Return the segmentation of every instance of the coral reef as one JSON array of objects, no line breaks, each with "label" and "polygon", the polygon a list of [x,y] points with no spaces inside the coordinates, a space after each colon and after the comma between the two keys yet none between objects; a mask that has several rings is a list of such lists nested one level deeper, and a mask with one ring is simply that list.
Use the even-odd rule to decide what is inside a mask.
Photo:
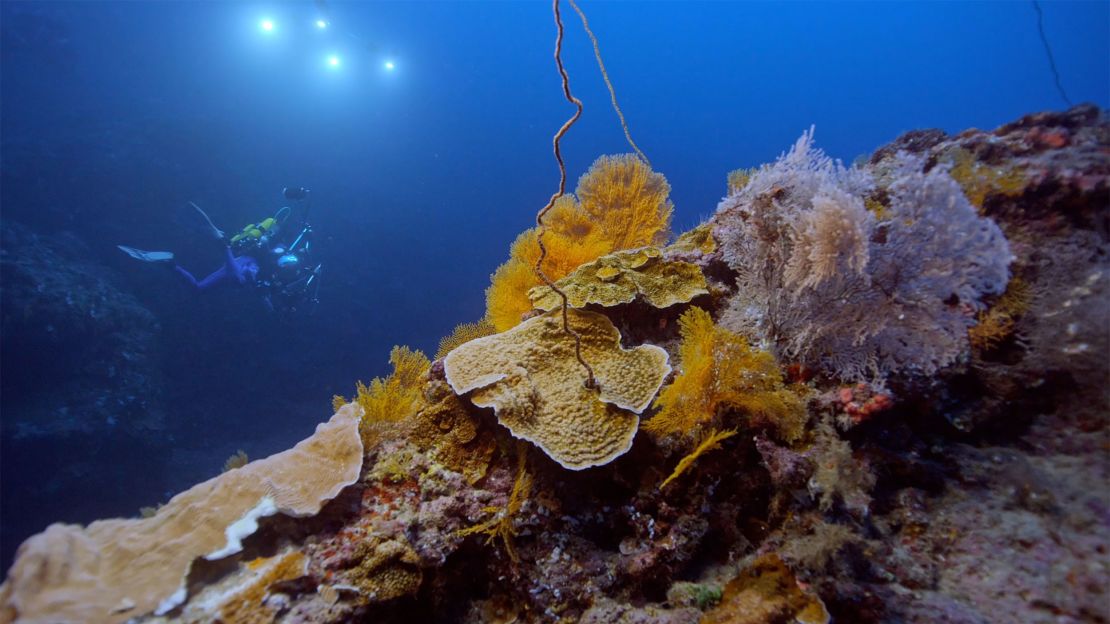
[{"label": "coral reef", "polygon": [[513,521],[530,494],[532,489],[533,479],[532,475],[527,468],[527,454],[522,449],[518,453],[519,460],[517,468],[517,476],[507,502],[504,507],[488,507],[482,510],[493,514],[489,519],[483,522],[459,531],[456,535],[463,536],[481,534],[487,534],[487,544],[500,537],[506,552],[514,562],[520,560],[513,546],[513,537],[516,533]]},{"label": "coral reef", "polygon": [[[670,189],[663,175],[651,171],[649,167],[633,155],[600,157],[579,180],[576,197],[570,194],[559,197],[544,219],[544,242],[547,252],[542,269],[551,280],[560,280],[582,265],[614,251],[662,244],[670,235],[670,219],[673,208],[667,198]],[[510,247],[510,260],[499,267],[491,277],[491,284],[486,293],[487,305],[486,319],[498,331],[504,331],[518,324],[532,308],[528,292],[543,283],[534,271],[540,253],[536,227],[521,234]]]},{"label": "coral reef", "polygon": [[578,181],[576,193],[581,211],[590,223],[596,224],[601,236],[614,251],[664,243],[670,234],[670,223],[673,207],[669,200],[670,186],[661,174],[653,172],[647,164],[632,154],[599,157]]},{"label": "coral reef", "polygon": [[429,370],[430,363],[421,351],[412,351],[406,347],[394,347],[390,354],[390,362],[393,367],[392,373],[385,379],[375,378],[368,387],[361,383],[357,383],[357,393],[355,401],[362,409],[363,419],[371,422],[404,420],[413,415],[420,406],[422,383]]},{"label": "coral reef", "polygon": [[745,338],[715,325],[710,315],[700,308],[692,307],[679,318],[682,342],[679,348],[680,373],[670,385],[663,389],[654,405],[661,410],[644,424],[644,430],[658,437],[674,435],[687,436],[698,431],[702,426],[716,422],[723,410],[731,410],[743,416],[746,426],[768,425],[783,439],[792,442],[800,439],[806,418],[804,406],[798,394],[786,388],[774,357],[768,352],[752,348]]},{"label": "coral reef", "polygon": [[428,452],[430,458],[451,470],[462,474],[469,483],[473,484],[484,478],[496,447],[496,441],[489,433],[489,426],[485,425],[479,417],[468,410],[463,399],[456,395],[445,381],[436,379],[427,383],[424,390],[425,407],[419,411],[408,434],[409,438]]},{"label": "coral reef", "polygon": [[[461,328],[434,364],[413,351],[394,350],[394,374],[365,388],[371,410],[339,399],[340,409],[360,461],[301,517],[265,516],[230,554],[221,528],[249,513],[269,482],[280,491],[289,481],[256,475],[257,461],[213,479],[251,479],[248,504],[211,522],[175,511],[181,494],[147,520],[106,521],[133,528],[174,518],[213,533],[212,544],[173,562],[156,597],[142,599],[115,584],[94,593],[65,567],[43,566],[42,544],[80,555],[90,532],[56,526],[28,542],[2,590],[2,620],[47,608],[51,621],[436,622],[908,622],[1106,622],[1110,521],[1105,452],[1110,440],[1106,318],[1110,295],[1110,121],[1092,106],[1031,115],[992,132],[909,132],[856,169],[846,169],[812,149],[810,132],[776,162],[735,176],[717,214],[664,249],[641,237],[635,249],[567,261],[561,285],[578,305],[567,312],[600,385],[589,388],[557,309],[539,314],[528,300],[498,328]],[[616,238],[580,207],[581,195],[549,213],[553,231]],[[607,162],[606,181],[590,181],[590,205],[628,196],[641,178]],[[685,291],[700,276],[697,294],[652,306],[647,270],[670,265],[681,278],[658,292]],[[331,453],[298,462],[297,476],[326,470]],[[141,616],[179,588],[182,592],[163,616]],[[516,302],[537,284],[523,272],[511,290]],[[101,548],[113,553],[124,540],[114,533]],[[229,555],[210,562],[196,557],[223,549]]]},{"label": "coral reef", "polygon": [[[91,251],[73,235],[38,236],[17,223],[5,222],[2,230],[4,254],[0,255],[0,280],[3,284],[4,383],[4,430],[19,438],[101,433],[120,428],[144,434],[163,429],[158,380],[152,362],[157,356],[155,342],[159,329],[154,316],[133,297],[122,291],[119,277],[90,259]],[[26,377],[31,374],[67,380],[64,386],[51,386],[47,397]],[[12,353],[37,353],[36,361],[17,363]]]},{"label": "coral reef", "polygon": [[[981,309],[983,296],[1001,293],[1009,279],[1010,247],[995,222],[979,216],[943,166],[924,171],[925,160],[902,151],[896,153],[888,169],[875,174],[859,169],[847,169],[812,147],[812,129],[773,165],[758,170],[744,188],[723,200],[714,218],[715,236],[722,241],[724,259],[738,275],[736,293],[722,323],[774,348],[777,354],[850,380],[874,378],[905,371],[932,374],[968,352],[967,331],[976,318],[967,311]],[[889,200],[881,222],[865,207],[864,198],[874,190],[874,177]]]},{"label": "coral reef", "polygon": [[[705,279],[698,266],[686,262],[661,260],[662,251],[652,246],[636,250],[613,253],[582,265],[570,275],[556,282],[556,286],[566,294],[570,307],[581,308],[591,304],[607,307],[630,303],[638,298],[658,309],[689,301],[708,292]],[[546,285],[530,289],[528,295],[535,309],[549,311],[561,306],[561,298]]]},{"label": "coral reef", "polygon": [[435,359],[441,359],[448,353],[455,348],[465,343],[478,338],[490,335],[496,332],[492,323],[485,318],[475,323],[465,323],[457,325],[454,329],[451,334],[441,339],[437,351],[435,355]]},{"label": "coral reef", "polygon": [[564,333],[559,315],[555,311],[529,320],[510,331],[466,343],[447,355],[444,361],[445,378],[457,394],[468,394],[474,406],[494,407],[499,421],[517,437],[533,442],[563,467],[578,470],[607,463],[630,449],[642,412],[648,405],[671,370],[665,350],[651,345],[625,350],[620,346],[620,335],[607,317],[596,313],[574,310],[569,313],[571,326],[582,338],[583,356],[594,369],[601,392],[586,387],[586,377],[575,356],[572,340]]},{"label": "coral reef", "polygon": [[23,544],[5,583],[0,588],[0,606],[7,619],[120,622],[152,612],[164,615],[188,598],[186,580],[195,559],[219,560],[241,551],[243,539],[258,530],[258,519],[276,514],[303,517],[315,515],[323,504],[358,479],[363,460],[363,447],[358,432],[359,414],[352,405],[336,413],[329,422],[318,426],[315,434],[289,450],[225,473],[177,495],[148,518],[97,521],[84,528],[73,525],[55,524]]}]

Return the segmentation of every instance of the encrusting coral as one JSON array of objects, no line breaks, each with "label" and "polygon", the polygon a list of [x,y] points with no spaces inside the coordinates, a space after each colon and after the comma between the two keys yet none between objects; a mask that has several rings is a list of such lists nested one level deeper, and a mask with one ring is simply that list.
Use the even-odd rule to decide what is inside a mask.
[{"label": "encrusting coral", "polygon": [[496,441],[487,429],[483,429],[477,417],[469,412],[463,400],[455,394],[445,382],[439,379],[428,382],[424,389],[425,405],[415,417],[408,435],[413,442],[428,450],[430,457],[453,471],[461,473],[469,483],[474,484],[485,475],[497,446]]},{"label": "encrusting coral", "polygon": [[981,210],[987,196],[1014,196],[1022,193],[1029,182],[1022,169],[1016,167],[1000,168],[979,162],[971,152],[962,148],[955,148],[944,155],[942,162],[950,164],[950,175],[960,185],[971,204]]},{"label": "encrusting coral", "polygon": [[187,599],[186,578],[195,559],[218,560],[239,552],[242,540],[258,529],[258,518],[279,514],[297,517],[315,516],[323,504],[358,479],[363,461],[363,446],[358,432],[359,414],[354,405],[340,409],[329,422],[318,426],[314,435],[297,444],[294,448],[224,473],[175,496],[150,518],[101,520],[84,527],[56,523],[23,544],[0,592],[2,609],[25,621],[122,622],[146,614],[168,612]]},{"label": "encrusting coral", "polygon": [[638,416],[649,404],[671,369],[665,350],[649,344],[625,351],[620,344],[620,334],[605,315],[573,309],[568,312],[571,327],[581,335],[583,356],[595,371],[599,391],[585,387],[585,373],[575,357],[573,340],[564,333],[558,310],[530,319],[508,332],[474,340],[455,349],[443,359],[447,381],[458,395],[470,393],[470,401],[478,407],[493,407],[498,419],[514,436],[534,443],[559,464],[574,471],[607,463],[628,450],[638,427]]},{"label": "encrusting coral", "polygon": [[666,257],[683,256],[691,254],[702,256],[710,255],[717,250],[717,244],[712,235],[712,229],[709,223],[703,223],[679,235],[672,244],[668,245],[664,250]]},{"label": "encrusting coral", "polygon": [[[673,208],[667,197],[670,190],[665,178],[631,155],[599,158],[578,183],[579,200],[572,195],[560,195],[544,219],[544,245],[547,252],[541,267],[550,280],[559,280],[586,263],[618,250],[661,244],[670,234],[670,219]],[[487,305],[486,318],[497,331],[504,331],[518,324],[524,315],[533,309],[527,292],[543,283],[534,269],[540,256],[536,227],[521,234],[511,246],[510,259],[499,267],[491,277],[491,284],[486,293]]]},{"label": "encrusting coral", "polygon": [[718,605],[706,613],[701,620],[701,624],[765,624],[773,622],[804,624],[827,624],[831,618],[825,606],[819,598],[800,587],[794,575],[777,554],[767,554],[759,557],[726,585]]},{"label": "encrusting coral", "polygon": [[414,593],[419,589],[423,576],[419,564],[419,558],[407,543],[395,540],[370,539],[360,543],[352,558],[359,562],[357,567],[350,571],[349,579],[367,601],[383,602]]},{"label": "encrusting coral", "polygon": [[308,557],[300,550],[289,549],[270,557],[261,557],[247,562],[241,575],[231,576],[225,580],[205,588],[186,605],[181,614],[180,620],[187,623],[211,621],[213,614],[217,615],[217,621],[240,624],[268,624],[274,621],[281,610],[281,601],[266,600],[271,596],[271,588],[281,583],[295,581],[307,575]]},{"label": "encrusting coral", "polygon": [[702,426],[716,422],[721,411],[730,410],[740,414],[748,425],[768,425],[786,442],[794,442],[801,438],[806,418],[805,407],[798,394],[786,386],[774,357],[768,352],[753,348],[744,337],[715,325],[709,313],[697,307],[691,307],[679,319],[682,340],[679,350],[679,373],[671,384],[664,388],[654,403],[661,410],[643,425],[644,430],[659,438],[673,435],[685,437],[695,434]]},{"label": "encrusting coral", "polygon": [[[700,295],[708,293],[705,278],[697,266],[688,262],[663,260],[659,248],[645,247],[638,250],[615,252],[583,265],[570,275],[556,282],[556,286],[566,294],[570,307],[579,308],[592,304],[608,307],[631,302],[638,297],[657,308],[664,308],[679,303],[685,303]],[[529,291],[529,298],[536,309],[548,311],[562,305],[559,296],[546,286],[539,286]]]}]

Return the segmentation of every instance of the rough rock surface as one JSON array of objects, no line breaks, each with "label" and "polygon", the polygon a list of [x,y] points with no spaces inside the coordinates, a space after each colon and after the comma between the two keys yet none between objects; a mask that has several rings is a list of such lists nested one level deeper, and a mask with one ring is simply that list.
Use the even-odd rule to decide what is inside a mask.
[{"label": "rough rock surface", "polygon": [[[91,261],[88,248],[68,232],[42,237],[15,223],[4,223],[0,265],[0,287],[3,296],[2,331],[5,336],[4,433],[18,439],[77,434],[104,435],[117,429],[146,433],[162,429],[162,414],[158,400],[158,380],[154,376],[158,326],[152,314],[132,296],[120,290],[118,278],[109,270]],[[36,381],[46,377],[66,380],[62,386],[45,387]],[[7,357],[8,353],[37,354],[31,362]]]},{"label": "rough rock surface", "polygon": [[39,236],[20,224],[6,220],[0,228],[0,335],[0,474],[29,477],[2,479],[0,497],[9,504],[0,505],[0,540],[6,560],[23,537],[41,529],[47,522],[60,519],[79,520],[74,514],[89,513],[82,522],[133,505],[136,498],[135,472],[141,462],[145,471],[141,488],[148,499],[161,496],[165,486],[159,469],[138,458],[164,454],[171,442],[167,441],[158,338],[160,329],[152,313],[125,290],[118,275],[96,261],[93,252],[70,232]]}]

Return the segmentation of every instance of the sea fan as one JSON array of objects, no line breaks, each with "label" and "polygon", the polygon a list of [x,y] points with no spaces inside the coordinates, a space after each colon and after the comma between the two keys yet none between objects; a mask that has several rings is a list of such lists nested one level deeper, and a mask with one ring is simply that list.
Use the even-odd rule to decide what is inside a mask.
[{"label": "sea fan", "polygon": [[[565,195],[559,198],[544,219],[543,244],[547,251],[542,266],[545,275],[553,281],[561,279],[583,264],[615,251],[664,242],[670,235],[669,225],[673,206],[667,198],[670,188],[663,175],[654,172],[643,162],[631,155],[600,157],[578,182],[577,195]],[[512,245],[509,260],[500,266],[491,277],[491,286],[486,290],[487,309],[486,318],[497,331],[505,331],[517,325],[532,307],[527,291],[543,282],[534,269],[540,253],[536,227],[521,234]]]},{"label": "sea fan", "polygon": [[725,261],[738,273],[737,292],[721,320],[725,326],[745,334],[781,355],[847,379],[873,378],[897,371],[932,373],[956,360],[968,347],[967,332],[984,295],[1001,292],[1009,277],[1010,248],[996,223],[978,215],[944,167],[937,166],[925,173],[922,159],[899,153],[887,192],[891,199],[881,221],[865,206],[874,185],[868,172],[843,167],[812,147],[812,128],[778,161],[755,172],[747,185],[721,202],[715,222]]}]

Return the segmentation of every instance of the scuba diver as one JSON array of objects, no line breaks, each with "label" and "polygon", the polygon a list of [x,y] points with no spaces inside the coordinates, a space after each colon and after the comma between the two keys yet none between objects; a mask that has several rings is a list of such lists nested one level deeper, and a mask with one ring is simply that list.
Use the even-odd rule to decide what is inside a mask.
[{"label": "scuba diver", "polygon": [[200,281],[194,275],[174,261],[174,253],[166,251],[146,251],[122,245],[117,246],[121,251],[140,261],[170,265],[196,291],[207,291],[221,284],[256,287],[268,309],[284,314],[292,314],[305,309],[312,311],[318,302],[319,279],[323,264],[313,262],[311,240],[312,228],[308,221],[311,193],[305,188],[283,188],[283,194],[286,199],[298,201],[304,208],[300,222],[290,243],[283,242],[283,235],[293,210],[286,205],[273,215],[257,223],[249,224],[229,240],[196,203],[189,202],[205,220],[213,237],[225,243],[225,263]]}]

